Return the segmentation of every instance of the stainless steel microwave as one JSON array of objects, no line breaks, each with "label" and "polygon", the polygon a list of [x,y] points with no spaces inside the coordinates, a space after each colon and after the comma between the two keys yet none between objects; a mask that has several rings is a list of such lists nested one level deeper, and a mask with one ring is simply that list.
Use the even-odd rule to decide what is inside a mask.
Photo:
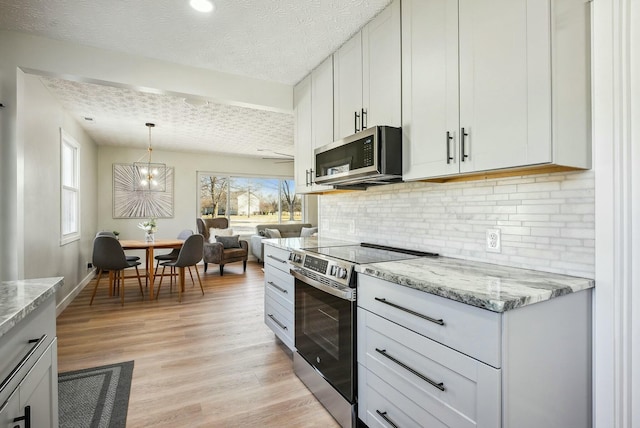
[{"label": "stainless steel microwave", "polygon": [[385,126],[376,126],[367,129],[345,138],[315,149],[315,183],[338,186],[369,185],[385,184],[402,180],[402,133],[400,128]]}]

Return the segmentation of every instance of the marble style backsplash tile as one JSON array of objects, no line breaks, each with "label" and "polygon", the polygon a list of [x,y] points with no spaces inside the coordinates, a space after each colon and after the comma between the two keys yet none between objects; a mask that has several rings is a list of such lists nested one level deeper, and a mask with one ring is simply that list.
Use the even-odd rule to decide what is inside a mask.
[{"label": "marble style backsplash tile", "polygon": [[[439,253],[446,256],[591,278],[594,278],[594,247],[595,225],[594,170],[485,180],[449,183],[404,183],[374,187],[359,191],[319,196],[319,230],[322,237],[377,243]],[[485,250],[486,228],[498,228],[501,232],[501,253],[490,253]]]}]

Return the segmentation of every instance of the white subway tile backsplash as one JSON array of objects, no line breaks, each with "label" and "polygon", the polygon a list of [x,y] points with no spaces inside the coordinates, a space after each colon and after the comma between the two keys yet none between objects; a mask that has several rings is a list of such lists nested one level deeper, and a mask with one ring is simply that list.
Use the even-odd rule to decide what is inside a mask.
[{"label": "white subway tile backsplash", "polygon": [[[323,195],[319,199],[320,233],[325,236],[437,252],[446,256],[594,278],[594,210],[594,171],[584,171],[465,182],[441,183],[414,182],[372,187],[365,191]],[[499,228],[501,232],[502,253],[485,252],[486,228]],[[351,221],[355,222],[355,233],[350,233]]]}]

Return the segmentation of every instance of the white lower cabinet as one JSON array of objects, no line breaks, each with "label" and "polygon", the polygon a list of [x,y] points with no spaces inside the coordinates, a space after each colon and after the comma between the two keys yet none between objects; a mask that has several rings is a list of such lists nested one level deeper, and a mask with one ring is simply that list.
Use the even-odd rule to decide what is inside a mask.
[{"label": "white lower cabinet", "polygon": [[407,428],[411,427],[486,428],[582,428],[591,426],[591,290],[574,293],[500,313],[493,312],[365,275],[358,274],[357,348],[358,370],[358,416],[368,427]]},{"label": "white lower cabinet", "polygon": [[0,389],[0,427],[23,427],[54,428],[58,426],[57,342],[55,328],[55,295],[52,295],[20,321],[9,331],[0,337],[0,381],[3,385]]},{"label": "white lower cabinet", "polygon": [[[387,418],[398,426],[453,427],[499,426],[500,416],[500,370],[489,366],[365,310],[360,308],[358,312],[360,330],[358,331],[359,391],[364,391],[365,399],[360,395],[359,416],[370,426],[369,422]],[[367,399],[371,394],[372,402]]]},{"label": "white lower cabinet", "polygon": [[283,343],[291,350],[295,350],[294,341],[294,278],[289,272],[289,266],[288,262],[290,251],[288,250],[266,244],[264,247],[265,298],[264,305],[264,319],[266,324]]}]

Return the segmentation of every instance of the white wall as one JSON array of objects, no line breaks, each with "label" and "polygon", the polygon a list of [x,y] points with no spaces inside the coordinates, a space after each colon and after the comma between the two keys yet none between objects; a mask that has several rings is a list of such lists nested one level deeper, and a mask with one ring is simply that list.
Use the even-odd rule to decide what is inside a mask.
[{"label": "white wall", "polygon": [[[320,197],[319,227],[321,235],[435,252],[446,256],[594,278],[594,171],[587,171],[449,183],[405,183],[371,187],[365,191],[325,195]],[[502,253],[490,253],[485,250],[486,228],[497,228],[501,230]]]},{"label": "white wall", "polygon": [[[182,229],[196,230],[197,204],[198,196],[197,171],[245,175],[283,177],[288,178],[293,177],[293,163],[277,163],[271,160],[264,160],[256,158],[196,153],[171,152],[153,149],[153,160],[174,168],[174,217],[169,219],[158,219],[157,238],[175,238]],[[146,149],[127,149],[116,147],[100,146],[98,152],[98,215],[97,230],[118,230],[121,234],[121,239],[141,239],[144,232],[136,227],[142,219],[113,219],[112,192],[113,186],[112,169],[114,163],[131,163],[146,155]]]},{"label": "white wall", "polygon": [[[24,207],[24,278],[64,276],[64,285],[57,293],[58,304],[81,282],[85,279],[89,271],[86,266],[86,261],[91,259],[92,245],[97,218],[96,202],[97,174],[97,147],[92,140],[52,96],[36,76],[26,74],[22,76],[23,89],[19,94],[18,126],[22,129],[24,157],[24,192],[22,196]],[[61,246],[60,238],[60,127],[80,144],[80,163],[81,239]]]}]

